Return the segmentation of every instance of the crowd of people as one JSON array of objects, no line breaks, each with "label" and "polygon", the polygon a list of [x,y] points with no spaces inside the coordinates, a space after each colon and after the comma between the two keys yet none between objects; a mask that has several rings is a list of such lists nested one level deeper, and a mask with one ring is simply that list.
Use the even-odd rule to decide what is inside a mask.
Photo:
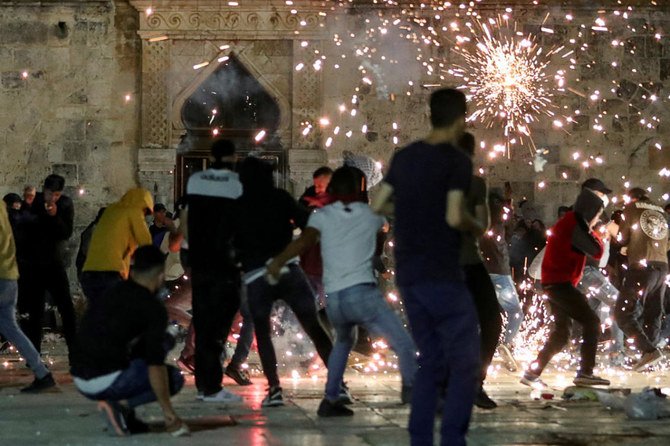
[{"label": "crowd of people", "polygon": [[[254,336],[268,388],[262,407],[285,405],[269,319],[275,302],[281,299],[291,309],[329,371],[318,416],[352,416],[352,398],[344,381],[347,359],[360,337],[383,337],[399,359],[401,402],[411,404],[409,427],[412,445],[432,445],[435,413],[442,412],[441,444],[464,445],[473,405],[490,410],[497,406],[483,387],[496,350],[510,372],[519,369],[514,352],[530,290],[544,294],[553,321],[548,339],[520,382],[542,388],[541,372],[572,336],[581,336],[581,362],[573,383],[580,385],[609,385],[609,381],[594,374],[598,341],[605,337],[602,318],[611,307],[615,319],[606,330],[611,339],[610,360],[624,366],[628,353],[638,353],[632,369],[642,371],[662,360],[668,265],[668,226],[666,210],[652,203],[645,189],[631,188],[625,208],[607,214],[611,190],[599,178],[586,179],[573,205],[559,208],[558,219],[550,229],[512,200],[512,188],[489,189],[485,179],[473,174],[476,138],[465,131],[466,97],[456,89],[434,91],[430,100],[431,131],[426,137],[395,152],[383,181],[369,199],[366,173],[354,166],[323,167],[314,172],[314,183],[298,201],[273,183],[273,166],[251,155],[238,163],[234,143],[219,139],[212,144],[209,168],[193,174],[173,216],[143,188],[130,189],[119,201],[101,209],[83,233],[75,266],[88,307],[77,321],[61,247],[73,234],[74,204],[64,193],[65,179],[49,174],[40,193],[27,186],[23,197],[9,193],[0,212],[0,332],[22,354],[36,379],[21,392],[45,392],[57,385],[40,357],[45,299],[48,292],[59,312],[75,387],[86,397],[96,401],[112,432],[121,436],[149,430],[133,411],[140,405],[157,400],[163,412],[167,430],[174,435],[187,435],[189,430],[169,401],[184,386],[183,372],[194,373],[197,398],[204,402],[235,403],[243,399],[223,386],[224,373],[243,386],[252,382],[244,367]],[[395,278],[406,312],[409,331],[386,300],[378,283],[385,269],[380,255],[391,236],[394,244]],[[167,352],[175,346],[174,331],[167,322],[177,320],[189,331],[177,367],[165,364]],[[243,325],[234,355],[225,369],[222,364],[223,347],[239,312]],[[165,295],[165,284],[181,287],[186,273],[193,292]],[[626,337],[634,341],[627,350]],[[153,213],[152,226],[145,221]]]}]

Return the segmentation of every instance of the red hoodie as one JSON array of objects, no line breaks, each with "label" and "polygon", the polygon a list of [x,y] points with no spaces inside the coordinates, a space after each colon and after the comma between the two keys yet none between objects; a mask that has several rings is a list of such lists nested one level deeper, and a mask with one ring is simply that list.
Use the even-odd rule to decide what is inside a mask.
[{"label": "red hoodie", "polygon": [[[570,282],[575,287],[581,279],[586,261],[586,256],[582,253],[573,248],[573,232],[577,229],[579,231],[577,217],[574,211],[570,211],[551,228],[550,233],[547,239],[547,244],[541,268],[541,279],[542,285],[547,285]],[[600,245],[600,253],[592,257],[597,260],[601,258],[603,253],[603,246],[601,240],[594,232],[589,232]]]}]

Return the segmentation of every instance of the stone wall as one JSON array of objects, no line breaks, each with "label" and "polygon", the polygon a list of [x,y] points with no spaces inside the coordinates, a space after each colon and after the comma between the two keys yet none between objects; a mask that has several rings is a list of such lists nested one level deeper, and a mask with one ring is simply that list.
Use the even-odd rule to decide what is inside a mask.
[{"label": "stone wall", "polygon": [[[446,66],[462,62],[447,39],[441,48],[392,39],[385,42],[366,32],[380,16],[372,4],[353,14],[316,1],[295,1],[296,14],[282,1],[248,0],[233,10],[223,3],[180,0],[53,1],[20,2],[0,0],[0,133],[3,161],[0,165],[0,192],[20,191],[25,183],[38,183],[50,171],[63,172],[76,199],[78,227],[86,224],[100,205],[117,199],[125,189],[139,183],[150,189],[160,201],[171,201],[176,145],[183,130],[179,116],[181,103],[207,74],[222,53],[219,45],[230,44],[231,48],[277,99],[282,110],[281,143],[286,150],[293,189],[298,193],[309,180],[311,171],[323,162],[339,165],[344,150],[368,155],[386,165],[395,149],[428,132],[426,99],[435,84],[454,85],[454,79],[427,74],[425,61],[440,61]],[[670,164],[667,151],[654,148],[668,142],[670,55],[670,12],[636,7],[627,21],[612,19],[612,8],[606,8],[609,31],[601,35],[589,31],[577,38],[583,24],[592,22],[599,12],[589,6],[536,8],[518,0],[512,15],[522,32],[536,34],[543,46],[552,47],[572,37],[589,44],[571,57],[554,56],[551,69],[564,68],[571,91],[558,92],[555,99],[559,116],[580,109],[580,116],[559,130],[551,118],[541,117],[533,127],[535,146],[549,150],[543,173],[533,171],[531,151],[526,147],[513,148],[509,157],[487,158],[491,145],[500,139],[501,130],[474,124],[471,131],[488,145],[476,158],[495,187],[511,181],[518,199],[527,198],[536,203],[539,215],[550,221],[557,206],[572,201],[579,182],[590,176],[600,176],[622,193],[626,179],[651,187],[658,197],[667,186],[657,172]],[[486,1],[485,17],[494,17],[506,11]],[[443,12],[440,20],[445,24],[456,18],[456,7]],[[380,61],[382,53],[400,61],[388,69]],[[601,155],[603,166],[592,160],[586,169],[583,160]],[[210,66],[195,71],[192,65],[209,60]],[[596,102],[588,97],[595,89],[602,93]],[[575,17],[569,23],[563,18],[567,10]],[[651,129],[640,123],[641,118],[651,122]],[[550,27],[554,33],[541,32],[541,27]],[[417,60],[417,48],[421,48],[423,59]],[[150,41],[160,35],[168,40]],[[613,38],[624,44],[612,45]]]},{"label": "stone wall", "polygon": [[[0,150],[0,193],[14,192],[21,193],[25,184],[40,185],[45,176],[53,172],[62,174],[67,180],[67,193],[74,198],[76,210],[76,225],[81,228],[90,222],[99,206],[119,198],[124,191],[136,184],[139,110],[138,90],[140,49],[137,34],[137,12],[125,2],[98,1],[26,2],[22,5],[12,2],[1,1],[0,6]],[[73,237],[73,249],[78,244]]]},{"label": "stone wall", "polygon": [[[504,141],[502,127],[485,128],[481,123],[473,122],[470,129],[479,141],[486,141],[487,148],[478,151],[476,164],[482,167],[492,186],[501,188],[506,181],[512,182],[516,200],[527,199],[535,204],[533,215],[552,223],[558,205],[573,203],[580,181],[593,176],[602,177],[619,195],[632,186],[651,187],[655,200],[670,191],[667,179],[659,176],[660,169],[670,166],[670,67],[670,13],[668,9],[636,7],[630,9],[620,6],[596,8],[581,3],[544,1],[540,4],[562,3],[563,7],[515,6],[509,18],[524,35],[533,34],[545,49],[566,45],[566,49],[552,57],[550,71],[564,70],[567,88],[554,94],[555,117],[542,116],[531,126],[536,147],[547,150],[545,171],[535,172],[530,147],[513,147],[508,156],[488,157],[494,143]],[[457,86],[460,81],[442,72],[444,78],[426,73],[425,62],[436,68],[440,62],[448,69],[464,60],[454,49],[456,32],[441,33],[442,48],[392,38],[394,17],[386,11],[382,16],[389,31],[384,39],[377,33],[369,34],[362,30],[381,26],[377,10],[362,10],[356,18],[339,19],[341,45],[328,48],[329,58],[337,60],[340,67],[334,70],[330,63],[324,72],[325,100],[324,114],[330,117],[330,128],[324,130],[323,138],[333,137],[328,153],[332,165],[340,164],[342,150],[364,153],[386,164],[396,148],[428,133],[427,97],[436,85]],[[439,20],[429,13],[419,15],[436,28],[458,22],[464,28],[462,11],[455,7],[440,12]],[[487,1],[481,8],[484,21],[507,13],[503,7]],[[425,27],[403,23],[408,34],[430,36]],[[606,20],[607,32],[593,31],[591,27],[599,16]],[[394,66],[383,61],[381,55],[401,61]],[[561,129],[552,123],[559,117],[564,124]],[[595,100],[590,97],[596,90],[601,94]],[[333,127],[339,127],[338,137],[333,135]],[[575,117],[574,122],[567,122],[566,115]],[[498,2],[504,5],[524,2]],[[351,109],[357,112],[355,118],[350,115]],[[573,47],[574,53],[563,57]]]}]

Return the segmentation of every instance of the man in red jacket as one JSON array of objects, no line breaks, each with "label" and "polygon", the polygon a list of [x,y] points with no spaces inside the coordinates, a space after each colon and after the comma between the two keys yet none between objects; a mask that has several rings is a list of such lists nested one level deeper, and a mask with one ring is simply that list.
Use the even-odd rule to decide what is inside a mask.
[{"label": "man in red jacket", "polygon": [[587,188],[583,188],[577,199],[573,210],[566,213],[551,230],[541,268],[541,280],[543,288],[547,295],[549,307],[554,318],[554,326],[545,345],[539,353],[537,358],[523,375],[521,383],[534,387],[547,387],[540,377],[541,373],[553,356],[561,351],[569,339],[571,318],[583,326],[580,369],[572,383],[579,385],[610,385],[609,381],[592,374],[595,363],[599,325],[599,318],[588,304],[586,296],[576,288],[584,269],[587,255],[599,260],[603,253],[603,244],[592,229],[597,222],[604,208],[603,195],[609,190],[598,180],[602,190]]}]

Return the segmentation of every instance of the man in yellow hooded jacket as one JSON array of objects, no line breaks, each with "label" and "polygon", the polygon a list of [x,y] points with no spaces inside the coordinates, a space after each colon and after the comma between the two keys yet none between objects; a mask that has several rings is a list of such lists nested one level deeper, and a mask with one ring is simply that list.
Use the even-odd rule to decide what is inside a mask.
[{"label": "man in yellow hooded jacket", "polygon": [[82,289],[90,302],[98,300],[105,292],[115,284],[127,278],[130,270],[130,260],[134,252],[139,246],[152,244],[152,239],[145,218],[153,209],[153,200],[149,191],[142,188],[132,188],[119,201],[108,206],[102,215],[93,232],[83,269],[81,280]]}]

